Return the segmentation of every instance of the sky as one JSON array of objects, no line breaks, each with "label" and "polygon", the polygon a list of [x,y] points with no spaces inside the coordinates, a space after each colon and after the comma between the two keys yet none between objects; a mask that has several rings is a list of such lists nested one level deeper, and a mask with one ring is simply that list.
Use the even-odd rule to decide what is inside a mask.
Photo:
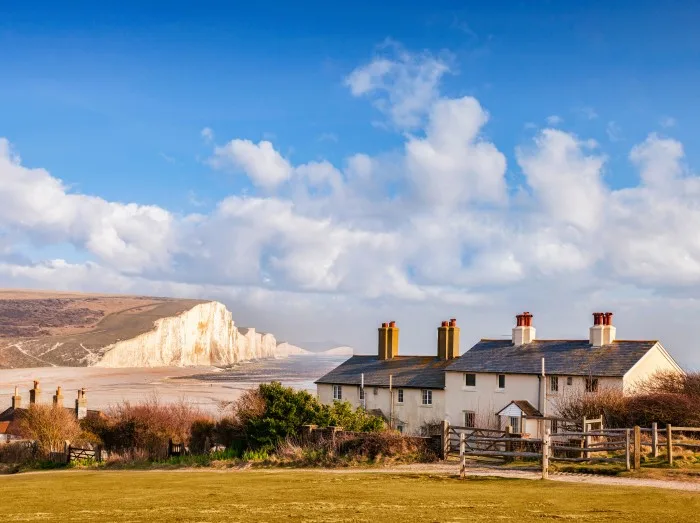
[{"label": "sky", "polygon": [[442,2],[187,2],[0,2],[0,284],[4,286],[199,297],[226,302],[239,325],[251,325],[294,343],[351,344],[360,353],[374,353],[378,324],[395,319],[401,330],[401,354],[433,354],[439,321],[457,317],[464,349],[481,338],[509,336],[516,312],[533,312],[538,338],[587,338],[594,311],[613,311],[619,339],[659,339],[685,368],[700,369],[700,349],[695,326],[700,312],[700,41],[695,27],[700,11],[692,2],[631,1],[570,3],[549,1]]}]

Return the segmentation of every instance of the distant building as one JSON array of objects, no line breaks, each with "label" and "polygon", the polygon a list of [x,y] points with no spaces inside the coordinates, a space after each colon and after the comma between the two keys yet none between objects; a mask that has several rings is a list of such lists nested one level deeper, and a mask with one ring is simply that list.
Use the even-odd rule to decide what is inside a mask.
[{"label": "distant building", "polygon": [[454,320],[444,322],[438,330],[437,354],[430,356],[399,356],[399,330],[394,322],[384,323],[378,330],[378,352],[376,356],[354,356],[349,359],[316,381],[319,400],[329,405],[334,401],[347,401],[356,407],[363,406],[369,411],[382,416],[390,426],[406,433],[419,434],[430,425],[438,424],[445,418],[445,369],[459,354],[459,328]]},{"label": "distant building", "polygon": [[[19,439],[20,433],[19,422],[23,414],[28,409],[22,407],[22,399],[16,386],[14,393],[11,399],[11,403],[10,407],[0,413],[0,442],[5,442],[14,439]],[[104,415],[100,410],[89,410],[87,407],[87,398],[85,389],[80,389],[77,393],[77,398],[75,401],[75,407],[66,409],[74,413],[78,420],[88,417],[103,417]],[[41,403],[41,390],[39,381],[34,381],[33,387],[29,392],[29,405]],[[63,405],[63,398],[61,387],[58,387],[53,398],[53,405]]]}]

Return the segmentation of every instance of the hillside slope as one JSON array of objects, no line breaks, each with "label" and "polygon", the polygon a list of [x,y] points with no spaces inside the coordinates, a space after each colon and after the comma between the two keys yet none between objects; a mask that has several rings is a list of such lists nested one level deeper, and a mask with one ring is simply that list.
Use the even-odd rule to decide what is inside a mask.
[{"label": "hillside slope", "polygon": [[289,344],[278,344],[273,334],[258,333],[253,328],[237,328],[230,313],[222,303],[209,301],[142,297],[93,295],[23,291],[0,291],[0,368],[60,366],[141,367],[203,365],[226,365],[250,359],[280,357],[307,352]]}]

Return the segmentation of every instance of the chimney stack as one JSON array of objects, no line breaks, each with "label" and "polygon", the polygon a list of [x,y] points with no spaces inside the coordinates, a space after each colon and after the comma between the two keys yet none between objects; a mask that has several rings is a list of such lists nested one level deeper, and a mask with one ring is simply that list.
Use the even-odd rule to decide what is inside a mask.
[{"label": "chimney stack", "polygon": [[599,347],[612,344],[616,338],[616,329],[612,323],[613,312],[595,312],[593,315],[594,323],[589,332],[589,342],[594,347]]},{"label": "chimney stack", "polygon": [[384,322],[378,330],[378,356],[379,360],[386,360],[388,352],[387,349],[387,339],[388,323]]},{"label": "chimney stack", "polygon": [[30,405],[39,403],[41,391],[39,382],[40,381],[36,380],[33,383],[33,389],[30,390]]},{"label": "chimney stack", "polygon": [[438,329],[438,348],[437,355],[439,360],[450,360],[459,357],[459,342],[460,330],[456,323],[456,319],[453,318],[448,321],[442,321],[441,325]]},{"label": "chimney stack", "polygon": [[530,343],[535,340],[535,329],[532,325],[532,321],[533,315],[528,312],[524,312],[524,313],[516,315],[516,326],[512,330],[512,342],[515,346],[519,346]]},{"label": "chimney stack", "polygon": [[13,409],[17,409],[21,408],[21,397],[19,394],[19,390],[17,386],[15,386],[14,393],[12,397],[11,405]]},{"label": "chimney stack", "polygon": [[63,406],[63,399],[64,397],[62,393],[61,388],[59,385],[56,390],[56,394],[53,397],[53,402],[54,406]]},{"label": "chimney stack", "polygon": [[395,321],[390,321],[389,326],[387,330],[387,359],[391,359],[397,357],[399,352],[399,330]]},{"label": "chimney stack", "polygon": [[87,402],[85,390],[84,388],[78,390],[77,397],[75,404],[75,413],[78,420],[84,419],[87,415]]}]

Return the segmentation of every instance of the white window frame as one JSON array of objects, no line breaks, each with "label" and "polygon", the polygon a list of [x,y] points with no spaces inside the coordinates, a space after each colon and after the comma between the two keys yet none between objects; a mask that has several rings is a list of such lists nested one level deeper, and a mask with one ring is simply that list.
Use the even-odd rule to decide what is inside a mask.
[{"label": "white window frame", "polygon": [[432,392],[434,392],[430,389],[422,389],[421,392],[422,405],[425,406],[431,406],[433,403]]},{"label": "white window frame", "polygon": [[520,423],[522,418],[516,416],[512,416],[508,418],[509,424],[513,433],[520,433],[521,431]]},{"label": "white window frame", "polygon": [[549,391],[552,394],[558,394],[559,390],[559,376],[550,376]]},{"label": "white window frame", "polygon": [[[505,390],[506,384],[506,375],[504,374],[498,374],[497,377],[497,390],[501,391]],[[501,377],[503,377],[503,386],[501,386]]]},{"label": "white window frame", "polygon": [[567,378],[566,385],[568,386],[572,386],[573,384],[573,377],[569,376]]},{"label": "white window frame", "polygon": [[[476,385],[476,373],[465,373],[465,382],[464,380],[465,387],[475,387]],[[473,385],[469,385],[467,382],[469,376],[473,376],[474,380],[474,384]]]},{"label": "white window frame", "polygon": [[402,404],[404,403],[404,389],[397,389],[397,403]]},{"label": "white window frame", "polygon": [[333,385],[333,400],[336,401],[342,401],[342,385]]},{"label": "white window frame", "polygon": [[365,398],[365,392],[363,387],[359,387],[359,397],[360,401],[363,401]]}]

